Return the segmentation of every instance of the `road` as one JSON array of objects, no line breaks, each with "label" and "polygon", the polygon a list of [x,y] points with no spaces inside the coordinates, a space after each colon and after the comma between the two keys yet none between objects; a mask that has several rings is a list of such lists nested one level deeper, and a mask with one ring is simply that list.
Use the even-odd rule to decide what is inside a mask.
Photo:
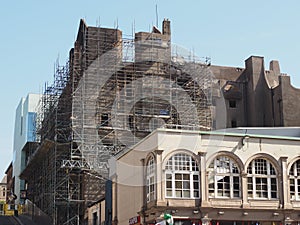
[{"label": "road", "polygon": [[0,225],[20,225],[20,223],[12,216],[0,216]]}]

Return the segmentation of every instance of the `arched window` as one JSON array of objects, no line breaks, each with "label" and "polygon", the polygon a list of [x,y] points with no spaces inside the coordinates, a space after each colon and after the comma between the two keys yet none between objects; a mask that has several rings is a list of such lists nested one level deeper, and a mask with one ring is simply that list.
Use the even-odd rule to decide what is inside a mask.
[{"label": "arched window", "polygon": [[208,179],[209,183],[209,197],[218,198],[218,197],[223,198],[221,197],[232,198],[240,198],[240,172],[236,162],[232,159],[224,155],[221,155],[216,157],[210,165],[208,171],[209,169],[209,175]]},{"label": "arched window", "polygon": [[167,162],[165,167],[166,185],[166,197],[177,198],[199,198],[199,168],[196,162],[190,155],[183,153],[178,153],[171,157]]},{"label": "arched window", "polygon": [[146,169],[147,179],[147,202],[149,202],[155,199],[155,163],[154,158],[152,155],[151,157],[148,161]]},{"label": "arched window", "polygon": [[248,196],[249,198],[258,199],[276,199],[277,197],[277,178],[276,171],[274,167],[271,162],[265,159],[261,158],[258,158],[251,161],[247,169],[248,177],[247,182],[248,180]]},{"label": "arched window", "polygon": [[297,160],[291,167],[289,172],[290,188],[290,196],[291,200],[300,200],[300,160]]}]

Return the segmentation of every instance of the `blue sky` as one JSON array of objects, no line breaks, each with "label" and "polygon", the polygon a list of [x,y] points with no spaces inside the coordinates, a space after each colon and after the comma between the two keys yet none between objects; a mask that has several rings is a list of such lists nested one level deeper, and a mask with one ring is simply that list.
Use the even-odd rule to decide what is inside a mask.
[{"label": "blue sky", "polygon": [[29,0],[25,1],[6,1],[1,3],[0,14],[0,25],[1,31],[0,40],[1,92],[0,131],[0,181],[12,158],[13,144],[13,134],[15,110],[21,98],[30,93],[41,93],[46,82],[51,84],[53,80],[54,63],[58,57],[61,64],[66,62],[69,50],[73,45],[76,36],[80,18],[84,18],[89,26],[95,26],[99,24],[104,27],[117,27],[127,34],[131,34],[134,27],[134,31],[149,31],[152,26],[156,24],[155,4],[158,8],[159,29],[162,21],[165,17],[171,19],[172,42],[194,51],[200,57],[211,57],[212,64],[231,66],[244,67],[244,60],[253,55],[265,56],[265,67],[268,68],[269,61],[273,59],[279,60],[282,72],[289,74],[293,85],[300,88],[300,68],[299,64],[300,54],[300,32],[299,28],[300,14],[300,1],[296,0],[285,1],[273,0],[254,0],[250,1],[232,0],[212,0],[208,1],[196,0],[174,1],[168,0],[160,1],[144,0],[111,1],[93,0],[84,1],[74,0],[64,0],[40,1]]}]

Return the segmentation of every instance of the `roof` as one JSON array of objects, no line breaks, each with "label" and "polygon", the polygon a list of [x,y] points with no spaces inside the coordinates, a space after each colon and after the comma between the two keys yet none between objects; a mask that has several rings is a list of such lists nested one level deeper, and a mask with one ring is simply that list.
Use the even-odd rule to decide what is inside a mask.
[{"label": "roof", "polygon": [[288,140],[300,140],[300,127],[239,127],[237,128],[232,128],[222,129],[214,131],[204,132],[200,132],[203,134],[221,135],[230,136],[245,136],[263,138],[279,139]]},{"label": "roof", "polygon": [[234,67],[222,66],[212,65],[210,68],[213,74],[214,78],[218,79],[233,80],[237,80],[241,75],[245,69],[244,68]]},{"label": "roof", "polygon": [[12,170],[12,162],[10,162],[10,163],[7,169],[6,168],[5,174],[7,174],[8,173],[11,168]]},{"label": "roof", "polygon": [[3,175],[5,176],[2,178],[1,184],[6,184],[7,182],[7,175]]},{"label": "roof", "polygon": [[202,131],[188,127],[190,129],[185,129],[184,126],[179,129],[171,129],[163,127],[155,130],[139,142],[134,145],[129,149],[124,150],[116,155],[116,158],[119,159],[121,158],[132,150],[137,148],[145,141],[156,135],[157,133],[170,132],[188,134],[211,135],[221,136],[250,137],[256,138],[275,139],[287,140],[300,141],[300,127],[247,127],[231,128],[223,129],[212,131]]}]

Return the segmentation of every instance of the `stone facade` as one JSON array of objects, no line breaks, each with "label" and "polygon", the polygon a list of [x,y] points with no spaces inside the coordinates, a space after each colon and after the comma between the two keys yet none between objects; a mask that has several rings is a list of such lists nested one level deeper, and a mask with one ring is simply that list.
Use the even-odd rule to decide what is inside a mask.
[{"label": "stone facade", "polygon": [[[298,110],[298,91],[290,83],[289,76],[281,74],[278,61],[271,61],[269,70],[265,69],[263,57],[252,56],[245,61],[245,68],[220,66],[171,56],[171,26],[169,20],[163,20],[162,31],[153,26],[152,32],[138,32],[131,41],[123,40],[122,30],[88,26],[81,19],[74,47],[70,51],[68,64],[56,74],[54,84],[45,91],[39,131],[41,141],[33,151],[26,151],[26,167],[21,174],[21,178],[26,180],[29,196],[34,203],[59,223],[63,224],[73,218],[79,221],[84,219],[83,211],[89,204],[104,196],[103,181],[96,176],[106,176],[108,172],[107,161],[111,155],[131,149],[131,145],[144,146],[151,150],[154,158],[162,162],[168,157],[164,148],[156,148],[158,141],[149,133],[163,125],[174,127],[188,126],[192,129],[211,130],[234,127],[274,126],[300,126],[300,116],[292,112]],[[130,167],[131,178],[122,173],[112,177],[114,189],[118,188],[118,197],[128,198],[113,203],[113,221],[123,224],[128,220],[127,215],[136,216],[137,210],[149,222],[154,221],[156,214],[169,206],[181,206],[182,201],[165,200],[162,186],[155,192],[157,203],[144,204],[145,194],[138,184],[132,187],[131,183],[144,184],[144,176],[138,173],[146,171],[134,170]],[[179,140],[185,140],[180,144],[189,146],[176,150],[186,149],[201,166],[200,171],[205,171],[208,162],[198,154],[204,143],[206,136],[191,132],[191,136],[177,136],[169,142],[167,148],[171,155],[171,146]],[[202,189],[201,200],[197,198],[184,202],[184,206],[199,212],[198,207],[214,208],[223,205],[208,198],[207,192]],[[129,165],[136,164],[137,168],[143,164],[139,159],[147,163],[145,152],[139,152],[136,157],[129,160]],[[248,205],[243,202],[246,197],[242,194],[237,200],[224,201],[238,208]],[[125,53],[133,53],[132,60],[125,60]],[[205,174],[201,174],[201,187],[205,186]],[[237,144],[240,138],[229,137],[233,139],[227,142]],[[132,44],[132,50],[125,51],[126,43]],[[162,168],[156,168],[159,176],[163,176]],[[199,137],[199,142],[194,142],[193,136]],[[277,199],[270,202],[281,205]],[[151,205],[160,207],[152,211]],[[208,212],[208,218],[216,218]],[[151,141],[138,142],[144,138]],[[121,160],[127,160],[125,153]],[[240,170],[244,165],[245,161],[240,164]],[[151,191],[149,199],[155,195]],[[232,146],[224,149],[234,150]]]},{"label": "stone facade", "polygon": [[[269,70],[265,70],[264,57],[252,56],[245,60],[245,68],[237,68],[211,65],[211,69],[216,83],[222,91],[220,96],[215,95],[216,109],[216,129],[228,127],[237,127],[246,126],[251,127],[268,126],[272,127],[281,126],[300,126],[300,116],[296,113],[300,106],[298,97],[300,93],[300,90],[292,86],[289,76],[280,72],[279,62],[274,60],[270,62]],[[226,113],[225,122],[221,120],[222,116],[220,113]],[[224,102],[219,103],[221,98],[224,98]],[[222,109],[225,103],[226,112]]]},{"label": "stone facade", "polygon": [[5,171],[7,182],[7,187],[6,187],[7,189],[6,202],[9,202],[9,196],[12,194],[10,193],[14,193],[14,179],[12,175],[13,173],[13,168],[12,163],[10,163],[6,171]]},{"label": "stone facade", "polygon": [[85,218],[85,224],[90,225],[101,225],[105,223],[105,199],[102,199],[90,205],[86,211]]},{"label": "stone facade", "polygon": [[249,128],[215,132],[196,132],[166,129],[159,129],[150,135],[132,149],[113,159],[111,165],[112,170],[111,175],[113,182],[113,218],[121,225],[127,225],[129,219],[139,215],[143,224],[154,224],[162,220],[162,214],[167,213],[172,215],[176,224],[234,224],[297,224],[299,220],[300,200],[300,191],[296,186],[300,184],[299,175],[297,170],[300,164],[299,151],[300,136],[299,129],[265,129]]},{"label": "stone facade", "polygon": [[0,203],[2,202],[6,202],[7,194],[7,176],[5,175],[2,179],[0,185]]}]

